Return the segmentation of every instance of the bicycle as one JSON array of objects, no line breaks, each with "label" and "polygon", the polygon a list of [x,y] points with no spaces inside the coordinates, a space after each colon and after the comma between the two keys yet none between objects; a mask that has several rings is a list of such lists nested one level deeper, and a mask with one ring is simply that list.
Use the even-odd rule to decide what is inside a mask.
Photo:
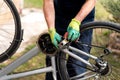
[{"label": "bicycle", "polygon": [[[57,73],[59,73],[62,80],[83,80],[87,79],[89,80],[93,79],[98,80],[98,79],[105,80],[109,79],[110,80],[117,80],[120,78],[119,76],[120,72],[119,68],[120,64],[118,61],[120,60],[114,54],[118,52],[115,50],[119,50],[120,49],[118,43],[119,45],[120,39],[120,24],[114,23],[112,22],[97,21],[93,22],[89,22],[85,24],[81,25],[81,31],[79,32],[83,32],[89,29],[92,29],[93,31],[93,37],[92,44],[82,43],[84,42],[77,42],[75,43],[81,45],[92,48],[90,54],[83,51],[77,49],[69,45],[72,43],[70,42],[65,39],[63,39],[59,45],[59,49],[57,51],[56,49],[51,43],[50,37],[48,33],[41,34],[37,41],[37,46],[32,49],[28,52],[23,55],[8,65],[4,67],[1,68],[0,73],[0,80],[7,80],[17,78],[34,75],[34,74],[38,74],[42,73],[51,72],[53,73],[54,80],[57,80]],[[0,56],[0,61],[2,62],[8,59],[13,55],[18,48],[22,40],[22,36],[23,32],[21,29],[20,24],[20,19],[18,13],[16,16],[17,11],[16,9],[11,0],[4,0],[3,3],[5,2],[5,4],[9,5],[10,9],[10,10],[15,10],[16,13],[13,12],[15,11],[12,11],[14,18],[13,16],[14,21],[16,21],[14,25],[18,25],[16,26],[14,26],[16,35],[20,37],[18,38],[11,38],[13,39],[11,45],[14,45],[14,47],[11,47],[7,49],[4,49],[7,51],[3,51],[1,55],[6,55],[4,56]],[[46,55],[51,56],[51,66],[46,67],[33,70],[29,71],[25,71],[18,73],[13,73],[11,74],[12,71],[21,65],[26,62],[30,59],[38,54],[40,52],[46,53]],[[85,67],[77,64],[74,64],[85,69],[88,70],[84,73],[76,75],[72,77],[69,76],[67,66],[66,68],[67,63],[66,65],[67,61],[69,64],[73,63],[68,61],[67,60],[69,56],[70,56],[86,64],[89,67]],[[72,53],[71,50],[74,51],[78,52],[78,53],[83,55],[89,57],[89,61],[83,59],[76,54]],[[55,55],[57,58],[58,71],[56,71],[56,64]],[[21,34],[17,35],[17,32]],[[111,65],[109,65],[113,63],[115,64]],[[17,24],[17,20],[19,20],[18,22]],[[7,53],[4,52],[8,51],[7,52]]]}]

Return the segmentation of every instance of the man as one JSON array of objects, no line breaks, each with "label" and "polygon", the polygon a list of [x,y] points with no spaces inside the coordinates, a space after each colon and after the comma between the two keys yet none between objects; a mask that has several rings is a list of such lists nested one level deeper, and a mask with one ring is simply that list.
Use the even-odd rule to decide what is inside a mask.
[{"label": "man", "polygon": [[[84,23],[89,22],[94,20],[94,12],[95,0],[44,0],[44,3],[43,8],[46,21],[48,26],[48,30],[53,44],[58,48],[58,43],[59,43],[61,39],[60,35],[64,36],[65,32],[68,32],[68,40],[73,41],[74,41],[79,38],[80,41],[83,42],[90,44],[91,43],[92,35],[92,30],[89,30],[85,32],[80,34],[80,25]],[[86,71],[82,68],[74,64],[69,65],[68,63],[68,68],[74,68],[74,74],[71,74],[71,72],[73,73],[73,71],[70,71],[69,70],[70,75],[69,73],[70,76],[76,75],[75,74],[80,74]],[[72,46],[73,46],[86,52],[90,52],[90,48],[81,45],[77,45],[73,43]],[[80,64],[78,65],[87,66],[81,62],[74,59],[70,57],[69,56],[69,60],[74,62],[75,63]],[[46,80],[53,80],[53,79],[50,73],[48,73],[46,77]],[[50,65],[50,61],[48,56],[46,59],[46,64],[49,65]],[[78,55],[87,60],[89,58],[82,55]],[[73,53],[77,54],[76,52]]]}]

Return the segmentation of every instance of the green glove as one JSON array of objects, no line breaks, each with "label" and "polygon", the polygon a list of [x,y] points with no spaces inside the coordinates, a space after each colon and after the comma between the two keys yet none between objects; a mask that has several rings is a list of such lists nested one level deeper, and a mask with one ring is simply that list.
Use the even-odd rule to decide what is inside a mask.
[{"label": "green glove", "polygon": [[49,28],[49,31],[48,29],[50,36],[50,37],[52,41],[52,43],[56,46],[54,47],[58,48],[58,42],[62,41],[61,40],[61,36],[56,32],[55,28]]},{"label": "green glove", "polygon": [[79,38],[80,34],[79,29],[80,31],[80,24],[81,24],[78,20],[74,19],[73,18],[69,25],[67,29],[68,35],[68,40],[73,41],[74,41]]}]

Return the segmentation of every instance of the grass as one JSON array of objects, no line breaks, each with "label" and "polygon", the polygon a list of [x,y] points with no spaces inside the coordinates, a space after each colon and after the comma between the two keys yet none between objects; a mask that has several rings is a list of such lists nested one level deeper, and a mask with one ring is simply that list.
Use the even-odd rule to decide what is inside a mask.
[{"label": "grass", "polygon": [[100,0],[97,0],[97,2],[95,8],[96,9],[95,16],[96,20],[109,20],[111,18],[111,14],[107,12],[105,8],[103,7],[99,1]]},{"label": "grass", "polygon": [[[28,71],[40,68],[47,66],[45,64],[45,55],[44,54],[40,52],[40,54],[39,52],[36,56],[29,60],[25,63],[20,66],[11,73],[16,73],[21,72]],[[45,76],[45,74],[38,74],[30,76],[29,76],[16,79],[12,79],[15,80],[44,80]],[[36,44],[36,39],[34,39],[35,41],[31,41],[31,44],[26,47],[23,52],[19,53],[22,54],[20,56],[23,55],[30,50],[35,47]],[[14,56],[14,60],[18,58],[19,56]]]},{"label": "grass", "polygon": [[[38,54],[38,55],[34,57],[30,60],[16,69],[13,73],[20,72],[24,71],[22,72],[26,71],[33,70],[40,68],[45,67],[45,55],[44,55],[41,53]],[[16,79],[13,80],[44,80],[45,76],[44,72],[43,74],[38,74],[30,76],[20,78]]]},{"label": "grass", "polygon": [[[45,55],[44,54],[40,52],[41,53],[37,53],[39,54],[37,55],[31,59],[29,60],[27,60],[29,61],[23,64],[12,72],[12,73],[16,73],[21,72],[28,71],[36,69],[43,67],[45,67]],[[45,74],[36,74],[38,75],[34,75],[20,78],[16,79],[12,79],[15,80],[44,80],[45,76]],[[29,45],[26,49],[25,47],[25,49],[21,54],[23,55],[24,54],[30,50],[36,45],[34,44]],[[16,59],[18,57],[17,55]]]},{"label": "grass", "polygon": [[42,8],[43,2],[43,0],[24,0],[24,7],[27,8],[34,8],[32,7],[37,8]]}]

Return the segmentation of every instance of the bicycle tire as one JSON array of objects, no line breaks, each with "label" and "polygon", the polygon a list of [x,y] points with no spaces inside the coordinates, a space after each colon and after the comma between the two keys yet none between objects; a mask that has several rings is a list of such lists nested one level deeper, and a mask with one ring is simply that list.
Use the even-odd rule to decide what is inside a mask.
[{"label": "bicycle tire", "polygon": [[[104,28],[109,30],[110,28],[110,32],[112,30],[120,34],[120,25],[116,23],[110,22],[99,21],[95,21],[93,22],[89,22],[85,24],[81,25],[81,31],[79,32],[82,32],[88,29],[92,29],[91,28],[94,30],[95,29],[99,29],[100,28],[104,29]],[[58,71],[61,77],[61,80],[71,80],[70,78],[68,72],[66,65],[67,61],[66,62],[67,57],[66,59],[66,54],[63,52],[60,53],[59,54],[58,52],[57,57]],[[106,77],[100,79],[102,80],[109,80],[107,79],[114,80],[118,80],[120,77],[119,76],[119,72],[120,72],[117,68],[116,71],[119,71],[115,73],[111,73],[112,76],[116,76],[114,77],[108,77],[110,78]],[[119,64],[120,66],[120,63],[117,62],[117,66]],[[115,78],[117,75],[117,79]],[[75,79],[71,79],[73,80],[77,80]],[[107,42],[109,41],[104,41]],[[114,68],[113,65],[112,67]]]},{"label": "bicycle tire", "polygon": [[22,40],[22,36],[21,23],[19,14],[13,2],[11,1],[13,0],[3,0],[1,3],[1,8],[0,6],[1,10],[3,8],[4,9],[4,7],[8,8],[4,10],[7,10],[8,9],[9,10],[9,14],[12,15],[12,16],[14,23],[13,25],[15,29],[14,32],[13,39],[10,43],[9,41],[10,44],[8,48],[3,52],[0,53],[0,63],[10,58],[16,51],[20,45],[20,44]]}]

